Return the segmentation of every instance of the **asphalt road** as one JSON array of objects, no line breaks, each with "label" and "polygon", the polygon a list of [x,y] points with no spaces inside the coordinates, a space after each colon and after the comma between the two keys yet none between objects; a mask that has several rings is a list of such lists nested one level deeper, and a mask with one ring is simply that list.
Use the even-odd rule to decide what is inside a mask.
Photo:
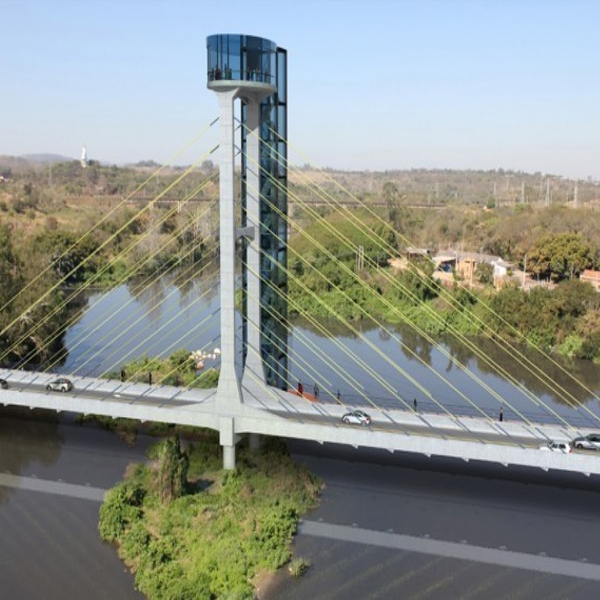
[{"label": "asphalt road", "polygon": [[325,483],[321,506],[305,518],[295,542],[295,554],[310,560],[311,566],[305,575],[295,580],[282,573],[265,597],[272,599],[347,598],[523,599],[580,598],[600,597],[600,478],[548,473],[531,469],[509,469],[499,466],[364,450],[347,449],[293,441],[289,443],[295,458],[321,477]]}]

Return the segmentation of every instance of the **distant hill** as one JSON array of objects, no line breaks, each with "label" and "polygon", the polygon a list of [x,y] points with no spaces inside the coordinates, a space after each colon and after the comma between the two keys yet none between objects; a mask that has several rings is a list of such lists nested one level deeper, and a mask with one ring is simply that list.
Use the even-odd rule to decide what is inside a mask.
[{"label": "distant hill", "polygon": [[77,160],[73,158],[50,153],[39,153],[37,154],[31,154],[23,155],[19,157],[30,163],[39,164],[53,164],[61,162],[66,162],[74,160]]},{"label": "distant hill", "polygon": [[14,173],[21,173],[25,171],[41,169],[47,166],[63,162],[69,162],[76,159],[55,154],[44,153],[32,154],[20,156],[16,156],[0,155],[0,166],[8,168]]}]

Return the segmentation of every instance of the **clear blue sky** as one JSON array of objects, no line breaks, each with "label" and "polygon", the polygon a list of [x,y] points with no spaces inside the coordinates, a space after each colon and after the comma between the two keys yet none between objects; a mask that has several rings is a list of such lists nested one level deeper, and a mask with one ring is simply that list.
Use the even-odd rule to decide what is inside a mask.
[{"label": "clear blue sky", "polygon": [[118,163],[149,159],[164,162],[217,114],[216,96],[206,89],[206,36],[215,33],[244,33],[269,38],[289,51],[289,139],[311,162],[322,167],[375,170],[417,168],[513,169],[600,180],[600,0],[419,0],[243,0],[0,0],[0,154],[57,153],[78,158],[85,142],[89,158]]}]

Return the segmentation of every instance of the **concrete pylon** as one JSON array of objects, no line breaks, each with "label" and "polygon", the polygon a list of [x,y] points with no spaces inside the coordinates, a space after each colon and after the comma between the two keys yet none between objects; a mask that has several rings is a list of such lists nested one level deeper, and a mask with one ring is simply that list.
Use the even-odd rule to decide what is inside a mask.
[{"label": "concrete pylon", "polygon": [[242,403],[242,398],[239,377],[236,367],[237,348],[235,330],[235,249],[236,235],[234,209],[234,121],[233,103],[238,94],[238,88],[216,91],[219,103],[220,125],[220,261],[220,297],[221,307],[220,311],[221,327],[221,365],[216,400],[221,412],[233,410]]}]

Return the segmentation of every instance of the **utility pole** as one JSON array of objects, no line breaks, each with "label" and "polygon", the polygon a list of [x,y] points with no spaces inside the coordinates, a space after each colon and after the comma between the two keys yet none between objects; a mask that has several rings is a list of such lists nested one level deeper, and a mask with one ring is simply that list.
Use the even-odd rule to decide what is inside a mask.
[{"label": "utility pole", "polygon": [[548,178],[546,181],[546,191],[545,206],[548,207],[550,202],[550,181]]},{"label": "utility pole", "polygon": [[524,204],[525,202],[525,183],[523,180],[521,188],[521,204]]}]

